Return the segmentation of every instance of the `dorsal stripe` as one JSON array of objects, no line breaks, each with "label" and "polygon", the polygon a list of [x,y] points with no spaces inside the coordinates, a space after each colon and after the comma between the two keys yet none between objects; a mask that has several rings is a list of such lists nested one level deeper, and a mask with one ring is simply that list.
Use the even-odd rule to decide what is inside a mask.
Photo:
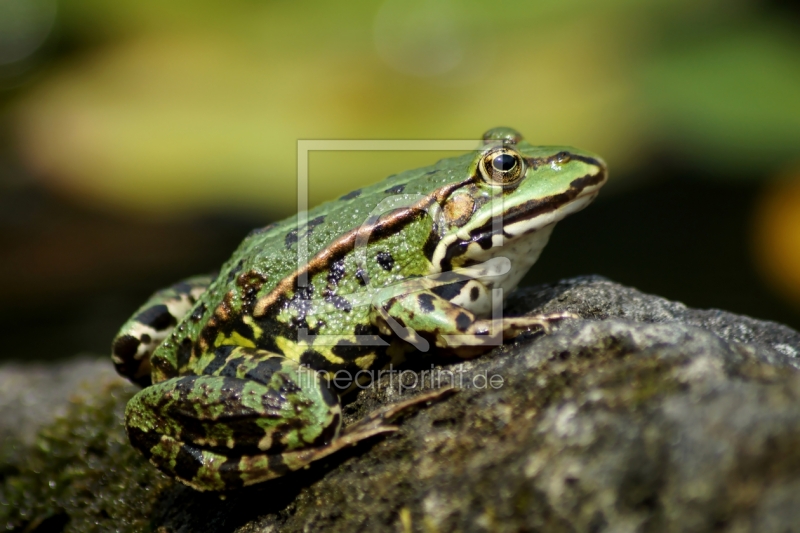
[{"label": "dorsal stripe", "polygon": [[360,236],[366,235],[381,238],[392,234],[418,218],[421,212],[427,209],[435,202],[441,204],[456,190],[472,182],[475,177],[473,176],[464,181],[444,186],[412,205],[405,208],[396,210],[387,216],[350,230],[335,240],[316,255],[305,265],[280,281],[269,293],[258,300],[254,308],[253,316],[258,318],[264,316],[274,304],[280,300],[281,296],[294,289],[301,274],[312,276],[329,268],[331,264],[353,250]]}]

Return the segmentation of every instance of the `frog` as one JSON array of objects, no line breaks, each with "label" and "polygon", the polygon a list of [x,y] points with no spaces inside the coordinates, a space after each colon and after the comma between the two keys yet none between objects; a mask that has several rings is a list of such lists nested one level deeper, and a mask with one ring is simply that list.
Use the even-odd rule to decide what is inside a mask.
[{"label": "frog", "polygon": [[375,378],[374,372],[433,354],[458,359],[475,357],[527,331],[549,332],[557,322],[576,316],[567,312],[514,317],[501,316],[503,302],[539,257],[557,221],[590,205],[607,179],[606,163],[596,155],[570,147],[532,145],[514,129],[503,127],[488,130],[472,152],[440,160],[431,166],[402,172],[291,217],[250,232],[216,274],[192,277],[157,292],[124,324],[112,343],[112,356],[117,372],[143,388],[127,402],[125,424],[130,443],[160,471],[199,491],[228,491],[268,481],[301,469],[344,448],[399,428],[394,422],[403,413],[441,398],[451,389],[433,390],[379,409],[345,428],[342,422],[342,398]]}]

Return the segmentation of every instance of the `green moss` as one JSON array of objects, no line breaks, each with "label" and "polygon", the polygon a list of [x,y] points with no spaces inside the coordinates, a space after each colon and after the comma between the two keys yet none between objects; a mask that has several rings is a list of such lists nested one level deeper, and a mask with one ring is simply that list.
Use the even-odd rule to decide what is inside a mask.
[{"label": "green moss", "polygon": [[123,385],[112,385],[95,398],[73,401],[66,415],[40,431],[33,447],[6,441],[0,451],[0,530],[27,532],[84,532],[107,531],[130,532],[151,530],[148,515],[161,489],[171,483],[137,454],[129,444],[122,423],[122,415],[130,393]]}]

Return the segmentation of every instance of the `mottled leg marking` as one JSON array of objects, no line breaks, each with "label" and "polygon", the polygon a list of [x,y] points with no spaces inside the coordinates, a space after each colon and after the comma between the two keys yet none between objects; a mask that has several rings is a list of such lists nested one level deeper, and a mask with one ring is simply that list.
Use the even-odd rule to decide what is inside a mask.
[{"label": "mottled leg marking", "polygon": [[188,375],[170,379],[145,388],[131,399],[126,410],[126,425],[131,442],[159,469],[198,490],[221,490],[234,488],[277,477],[306,465],[317,457],[314,448],[326,446],[335,440],[341,425],[341,410],[338,398],[320,375],[282,356],[261,350],[245,348],[226,349],[201,357],[211,375]]},{"label": "mottled leg marking", "polygon": [[472,357],[500,344],[502,340],[515,337],[524,331],[538,327],[546,333],[551,331],[553,323],[566,319],[579,317],[570,313],[563,313],[517,317],[504,317],[496,322],[491,319],[480,318],[467,309],[455,304],[431,291],[421,291],[395,296],[371,311],[371,319],[384,335],[393,334],[413,342],[415,337],[422,336],[433,340],[436,346],[462,357]]},{"label": "mottled leg marking", "polygon": [[126,412],[126,425],[130,441],[159,469],[198,490],[226,490],[253,484],[282,476],[368,438],[397,430],[391,421],[415,408],[452,394],[454,390],[450,388],[436,390],[378,410],[341,432],[341,409],[338,398],[320,375],[282,356],[256,349],[234,348],[204,356],[209,375],[176,377],[145,388],[130,400]]},{"label": "mottled leg marking", "polygon": [[190,312],[198,299],[206,290],[213,280],[212,276],[197,276],[185,280],[155,293],[123,326],[112,343],[112,359],[119,374],[144,387],[150,383],[150,355],[170,333],[176,324]]}]

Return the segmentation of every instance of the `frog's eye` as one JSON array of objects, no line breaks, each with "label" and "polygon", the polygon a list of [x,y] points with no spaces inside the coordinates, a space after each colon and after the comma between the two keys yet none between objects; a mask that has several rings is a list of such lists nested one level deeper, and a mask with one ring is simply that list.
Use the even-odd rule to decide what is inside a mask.
[{"label": "frog's eye", "polygon": [[480,170],[483,177],[487,182],[500,185],[506,186],[514,184],[524,175],[525,167],[524,161],[520,154],[510,148],[502,147],[490,151],[485,154],[481,160],[480,165]]}]

